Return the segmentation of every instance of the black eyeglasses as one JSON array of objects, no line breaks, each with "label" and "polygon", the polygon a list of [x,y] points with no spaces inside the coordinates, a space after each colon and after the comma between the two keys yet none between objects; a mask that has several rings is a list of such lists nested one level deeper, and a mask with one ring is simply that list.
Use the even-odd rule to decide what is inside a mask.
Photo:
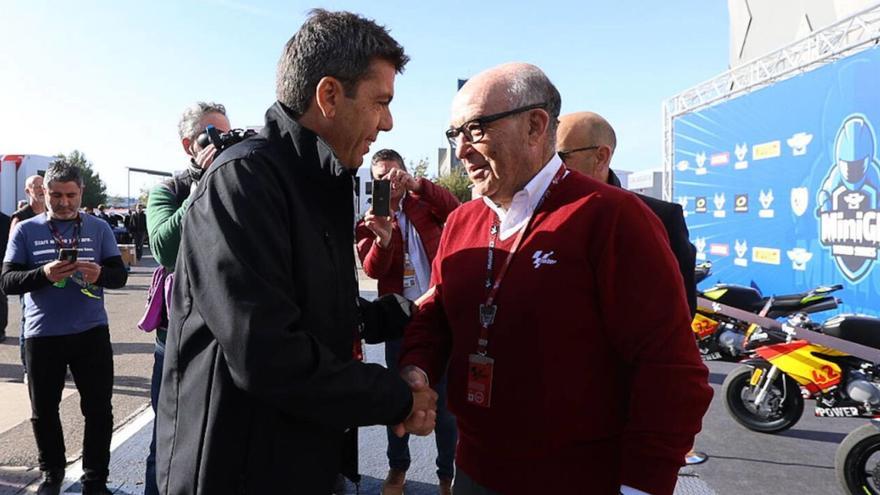
[{"label": "black eyeglasses", "polygon": [[522,107],[499,113],[476,118],[466,122],[458,127],[451,127],[444,133],[454,149],[458,147],[457,143],[459,135],[463,134],[466,141],[472,143],[478,143],[485,135],[484,125],[499,120],[503,118],[535,109],[544,109],[547,103],[540,103]]},{"label": "black eyeglasses", "polygon": [[573,153],[582,151],[586,151],[600,148],[600,146],[595,145],[593,146],[589,146],[570,150],[562,151],[557,152],[557,154],[562,161],[565,162],[567,156]]}]

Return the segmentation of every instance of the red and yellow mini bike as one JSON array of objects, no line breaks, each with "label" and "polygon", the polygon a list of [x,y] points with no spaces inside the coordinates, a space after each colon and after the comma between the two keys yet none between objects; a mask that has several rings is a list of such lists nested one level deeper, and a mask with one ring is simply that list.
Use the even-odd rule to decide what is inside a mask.
[{"label": "red and yellow mini bike", "polygon": [[[770,318],[788,318],[800,313],[813,313],[835,309],[840,301],[831,294],[843,288],[843,285],[821,286],[802,293],[773,296],[763,296],[757,288],[732,284],[717,284],[704,291],[698,291],[698,297],[727,306]],[[692,321],[692,327],[703,361],[719,360],[737,361],[744,356],[744,342],[749,323],[723,311],[711,311],[698,305],[697,313]],[[711,270],[711,262],[703,262],[695,268],[695,279],[697,283],[707,278]]]},{"label": "red and yellow mini bike", "polygon": [[766,433],[776,433],[791,428],[800,418],[804,408],[804,397],[816,400],[815,415],[819,417],[880,417],[880,363],[868,361],[826,346],[795,339],[798,329],[803,328],[875,349],[880,349],[880,319],[861,315],[838,315],[821,324],[811,322],[805,315],[791,319],[781,330],[767,330],[753,324],[747,331],[746,348],[753,356],[742,361],[743,365],[730,373],[724,381],[722,392],[726,407],[735,420],[750,430]]}]

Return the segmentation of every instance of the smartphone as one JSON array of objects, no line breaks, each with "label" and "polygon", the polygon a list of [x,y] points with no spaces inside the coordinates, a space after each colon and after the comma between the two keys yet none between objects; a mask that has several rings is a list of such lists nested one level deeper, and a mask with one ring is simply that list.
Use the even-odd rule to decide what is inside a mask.
[{"label": "smartphone", "polygon": [[76,262],[78,255],[78,250],[71,248],[62,248],[59,250],[58,261],[65,261]]},{"label": "smartphone", "polygon": [[390,216],[390,197],[391,187],[390,180],[374,180],[372,188],[372,211],[374,215],[385,217]]}]

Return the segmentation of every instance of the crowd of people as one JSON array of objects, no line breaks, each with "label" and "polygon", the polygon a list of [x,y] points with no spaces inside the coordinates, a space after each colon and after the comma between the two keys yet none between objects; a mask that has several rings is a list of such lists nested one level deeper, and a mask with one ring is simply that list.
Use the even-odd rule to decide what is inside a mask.
[{"label": "crowd of people", "polygon": [[[374,153],[369,165],[373,179],[390,182],[389,214],[369,211],[354,224],[354,174],[380,132],[391,131],[394,81],[410,58],[385,28],[357,14],[316,9],[285,46],[277,70],[276,100],[267,110],[264,128],[256,135],[221,152],[198,138],[210,125],[224,133],[232,128],[222,104],[200,102],[186,109],[177,127],[187,167],[150,191],[145,217],[140,204],[130,221],[159,264],[150,293],[157,310],[151,401],[156,417],[145,473],[145,494],[342,493],[345,478],[358,482],[357,427],[387,425],[389,467],[382,494],[404,494],[409,464],[408,436],[436,433],[438,493],[460,495],[537,493],[670,494],[712,394],[689,326],[694,310],[693,251],[680,206],[624,191],[610,165],[618,140],[610,123],[591,111],[560,116],[561,95],[541,68],[520,62],[492,67],[470,78],[453,98],[447,137],[472,183],[474,200],[462,204],[443,187],[411,175],[399,153],[387,148]],[[74,375],[85,418],[83,493],[107,493],[113,366],[103,289],[124,286],[127,276],[109,224],[79,212],[83,183],[77,167],[60,160],[28,184],[28,204],[12,222],[0,279],[4,294],[23,294],[22,338],[44,494],[59,493],[66,462],[58,410],[66,367]],[[366,275],[377,280],[379,297],[371,302],[359,296],[355,254]],[[385,343],[386,366],[364,361],[362,343]]]}]

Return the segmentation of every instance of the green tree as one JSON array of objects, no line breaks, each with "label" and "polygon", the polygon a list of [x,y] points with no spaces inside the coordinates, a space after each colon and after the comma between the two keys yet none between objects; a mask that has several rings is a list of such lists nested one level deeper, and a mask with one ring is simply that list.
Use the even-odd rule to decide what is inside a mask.
[{"label": "green tree", "polygon": [[94,171],[92,164],[81,151],[75,150],[68,154],[59,153],[56,158],[64,159],[70,163],[78,166],[81,170],[84,183],[84,188],[82,202],[82,207],[96,207],[100,204],[106,204],[108,199],[106,191],[106,185],[100,177],[98,173]]},{"label": "green tree", "polygon": [[417,163],[415,163],[411,160],[408,168],[411,172],[413,177],[418,178],[428,178],[427,170],[429,163],[427,157],[419,159]]},{"label": "green tree", "polygon": [[435,183],[447,189],[462,202],[470,201],[471,197],[471,183],[463,167],[456,167],[448,174],[434,179]]},{"label": "green tree", "polygon": [[150,190],[149,188],[141,188],[138,197],[138,203],[142,204],[145,208],[148,203],[148,201]]}]

